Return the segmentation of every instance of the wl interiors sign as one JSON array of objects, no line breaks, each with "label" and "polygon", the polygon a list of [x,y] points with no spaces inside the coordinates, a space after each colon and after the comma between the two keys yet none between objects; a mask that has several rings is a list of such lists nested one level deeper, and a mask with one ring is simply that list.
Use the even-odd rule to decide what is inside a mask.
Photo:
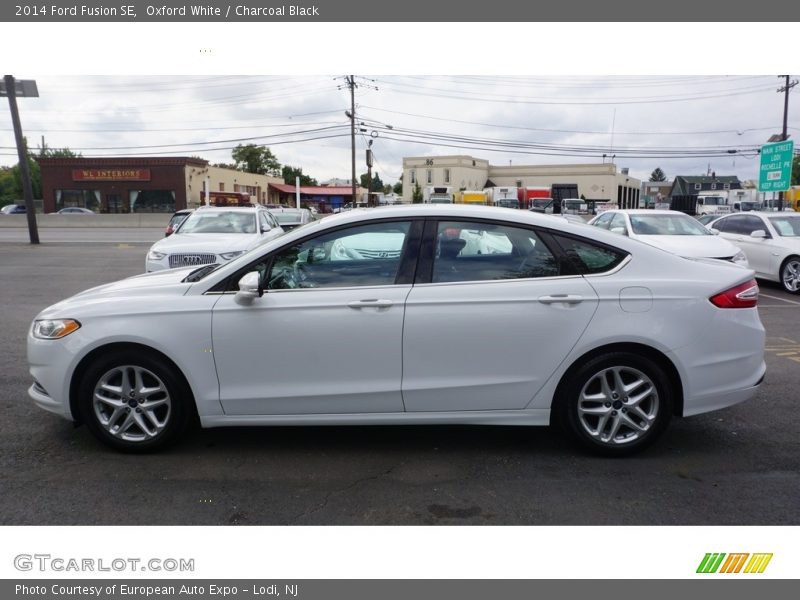
[{"label": "wl interiors sign", "polygon": [[759,174],[759,192],[779,192],[788,190],[790,186],[794,145],[794,141],[782,141],[776,143],[766,144],[761,147],[761,158]]},{"label": "wl interiors sign", "polygon": [[150,181],[151,178],[150,169],[76,169],[72,171],[72,177],[73,181]]}]

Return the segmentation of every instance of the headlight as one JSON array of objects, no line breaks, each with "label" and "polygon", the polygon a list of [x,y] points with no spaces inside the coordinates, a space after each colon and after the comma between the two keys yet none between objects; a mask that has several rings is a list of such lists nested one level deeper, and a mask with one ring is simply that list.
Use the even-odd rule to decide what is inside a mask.
[{"label": "headlight", "polygon": [[166,255],[166,253],[160,252],[154,250],[150,250],[147,256],[147,259],[153,261],[157,261],[163,259]]},{"label": "headlight", "polygon": [[225,260],[230,260],[244,253],[245,251],[241,250],[243,251],[236,251],[232,252],[222,253],[219,255]]},{"label": "headlight", "polygon": [[33,331],[33,336],[40,339],[46,339],[50,340],[63,338],[80,328],[81,324],[77,321],[72,319],[55,319],[53,320],[38,320],[34,322]]},{"label": "headlight", "polygon": [[749,265],[746,255],[743,251],[739,250],[732,258],[732,262],[741,266],[748,267]]}]

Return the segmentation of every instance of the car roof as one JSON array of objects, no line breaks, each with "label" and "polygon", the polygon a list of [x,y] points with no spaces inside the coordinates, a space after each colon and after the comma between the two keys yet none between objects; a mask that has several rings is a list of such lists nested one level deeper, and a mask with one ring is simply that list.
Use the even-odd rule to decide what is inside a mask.
[{"label": "car roof", "polygon": [[659,215],[683,215],[690,216],[680,211],[660,209],[611,209],[603,212],[611,212],[629,214],[646,214],[650,215],[654,214]]},{"label": "car roof", "polygon": [[233,206],[229,207],[221,206],[201,206],[202,211],[203,213],[210,212],[252,212],[256,209],[264,208],[259,205],[254,205],[250,207],[242,206]]}]

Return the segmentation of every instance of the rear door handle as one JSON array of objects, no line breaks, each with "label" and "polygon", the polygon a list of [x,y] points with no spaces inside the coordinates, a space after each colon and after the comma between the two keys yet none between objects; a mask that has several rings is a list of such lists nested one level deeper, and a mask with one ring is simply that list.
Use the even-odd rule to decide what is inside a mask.
[{"label": "rear door handle", "polygon": [[543,304],[552,304],[556,303],[573,304],[577,304],[583,301],[583,297],[578,295],[558,294],[539,297],[538,301]]},{"label": "rear door handle", "polygon": [[348,302],[348,307],[356,309],[372,307],[379,308],[385,308],[389,307],[393,305],[393,301],[386,299],[367,299],[361,300]]}]

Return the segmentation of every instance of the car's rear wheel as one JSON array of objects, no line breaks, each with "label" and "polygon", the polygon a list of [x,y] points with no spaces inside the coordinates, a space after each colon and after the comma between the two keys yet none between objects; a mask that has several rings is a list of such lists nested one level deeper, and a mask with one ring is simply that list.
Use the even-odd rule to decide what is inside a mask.
[{"label": "car's rear wheel", "polygon": [[554,409],[558,421],[577,443],[596,453],[614,456],[628,455],[639,451],[652,443],[666,428],[673,410],[673,393],[671,384],[663,369],[653,361],[640,355],[624,352],[616,352],[591,359],[572,374],[561,389]]},{"label": "car's rear wheel", "polygon": [[160,448],[174,441],[184,430],[189,420],[191,396],[183,377],[172,369],[142,353],[131,351],[119,351],[100,358],[90,365],[81,380],[78,405],[83,421],[98,439],[119,450],[129,452],[146,452]]},{"label": "car's rear wheel", "polygon": [[780,274],[780,281],[785,291],[795,294],[800,293],[800,257],[796,256],[789,256],[784,262],[781,267]]}]

